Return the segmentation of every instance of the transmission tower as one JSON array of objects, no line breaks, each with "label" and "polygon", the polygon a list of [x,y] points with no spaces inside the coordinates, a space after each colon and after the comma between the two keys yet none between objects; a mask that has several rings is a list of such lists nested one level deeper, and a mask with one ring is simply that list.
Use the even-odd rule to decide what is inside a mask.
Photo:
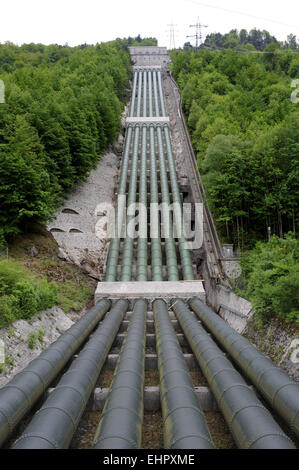
[{"label": "transmission tower", "polygon": [[196,24],[192,25],[189,25],[189,27],[194,27],[196,28],[196,32],[195,35],[190,35],[185,37],[190,38],[195,38],[196,40],[196,49],[197,51],[200,44],[201,46],[202,42],[202,28],[205,28],[209,26],[201,24],[198,16]]},{"label": "transmission tower", "polygon": [[169,49],[175,49],[175,39],[177,35],[178,31],[177,29],[174,29],[179,25],[171,23],[171,24],[166,25],[170,28],[167,30],[166,31],[168,34],[170,42],[169,45]]}]

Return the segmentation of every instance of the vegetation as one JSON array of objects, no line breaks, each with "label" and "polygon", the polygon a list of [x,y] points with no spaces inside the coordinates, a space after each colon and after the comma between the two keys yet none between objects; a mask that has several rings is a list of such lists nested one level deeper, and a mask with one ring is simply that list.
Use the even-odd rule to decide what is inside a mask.
[{"label": "vegetation", "polygon": [[49,283],[44,278],[38,279],[33,276],[23,267],[18,263],[12,260],[5,260],[0,262],[0,327],[6,326],[18,319],[30,319],[36,313],[40,311],[53,306],[58,300],[58,293],[56,285],[53,281]]},{"label": "vegetation", "polygon": [[299,56],[289,48],[285,51],[275,48],[268,54],[250,54],[231,51],[172,51],[172,72],[181,90],[183,108],[206,191],[207,201],[215,217],[217,225],[224,240],[233,243],[242,249],[253,247],[256,241],[266,239],[269,226],[272,234],[281,236],[289,231],[298,232],[299,144],[299,112],[298,105],[291,102],[291,79],[299,76]]},{"label": "vegetation", "polygon": [[252,302],[255,309],[256,318],[262,322],[266,321],[274,315],[288,321],[293,321],[299,323],[299,241],[294,238],[292,234],[288,234],[284,240],[274,235],[268,243],[258,242],[253,250],[248,254],[243,257],[242,266],[246,281],[245,293]]},{"label": "vegetation", "polygon": [[[207,48],[212,50],[219,49],[234,49],[240,51],[270,51],[275,48],[295,50],[299,50],[299,47],[296,36],[292,34],[288,35],[286,42],[279,41],[266,30],[259,30],[255,28],[248,32],[245,28],[239,31],[236,29],[231,30],[230,32],[225,34],[217,33],[208,34],[202,46],[203,49]],[[189,41],[184,45],[184,49],[193,48]]]},{"label": "vegetation", "polygon": [[9,43],[0,45],[0,77],[5,85],[5,103],[0,105],[0,179],[2,183],[0,189],[0,238],[10,239],[18,233],[29,229],[33,221],[46,221],[53,213],[55,207],[76,183],[84,179],[96,164],[100,156],[118,135],[122,110],[126,101],[131,67],[126,41],[118,40],[113,42],[100,44],[93,46],[84,45],[72,48],[67,46],[32,44],[25,44],[19,47]]},{"label": "vegetation", "polygon": [[27,338],[27,342],[29,349],[34,349],[36,347],[37,339],[37,334],[34,332],[30,332]]},{"label": "vegetation", "polygon": [[157,46],[158,44],[158,42],[156,38],[151,38],[153,37],[147,38],[141,38],[140,33],[136,38],[129,37],[126,39],[120,40],[127,46],[135,46],[133,47],[140,46]]},{"label": "vegetation", "polygon": [[[30,274],[33,283],[38,282],[41,287],[51,284],[55,285],[57,293],[55,303],[59,307],[66,313],[72,310],[79,311],[86,305],[92,305],[96,282],[87,275],[84,274],[80,268],[76,266],[63,261],[58,258],[58,247],[51,233],[44,230],[39,229],[39,233],[27,233],[19,234],[9,245],[9,262],[26,273],[26,275]],[[37,253],[33,258],[30,254],[29,248],[33,246],[37,249]],[[4,326],[1,319],[3,314],[0,306],[0,325]],[[17,318],[13,315],[10,322],[14,322]],[[3,295],[0,288],[0,296]],[[41,320],[41,316],[36,317]],[[0,297],[0,304],[2,302]]]},{"label": "vegetation", "polygon": [[5,361],[4,363],[0,363],[0,373],[4,373],[8,365],[9,368],[13,367],[15,362],[12,356],[6,353],[5,356]]},{"label": "vegetation", "polygon": [[41,329],[40,329],[36,332],[30,332],[27,338],[27,342],[29,349],[34,349],[36,346],[38,340],[42,345],[44,339],[45,331]]},{"label": "vegetation", "polygon": [[[243,276],[235,282],[241,296],[245,296],[252,302],[255,309],[255,318],[260,325],[273,317],[291,322],[299,322],[299,275],[298,271],[299,247],[295,235],[298,231],[299,145],[299,108],[290,98],[292,78],[299,78],[299,48],[295,36],[290,35],[285,43],[279,42],[266,31],[253,30],[249,32],[234,30],[225,35],[215,34],[208,35],[201,49],[196,52],[189,44],[185,44],[185,51],[172,51],[172,72],[181,90],[183,108],[205,189],[207,202],[214,215],[222,240],[233,243],[246,253],[242,257]],[[272,236],[269,242],[265,242],[269,234],[269,226]]]}]

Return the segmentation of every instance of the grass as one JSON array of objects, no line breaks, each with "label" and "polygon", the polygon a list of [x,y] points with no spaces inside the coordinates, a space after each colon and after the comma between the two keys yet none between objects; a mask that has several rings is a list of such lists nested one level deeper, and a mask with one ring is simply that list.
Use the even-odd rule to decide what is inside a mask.
[{"label": "grass", "polygon": [[36,332],[30,332],[27,338],[27,342],[29,349],[35,349],[37,342],[38,336]]},{"label": "grass", "polygon": [[58,289],[58,306],[66,313],[73,309],[77,311],[81,310],[86,303],[92,298],[94,291],[93,286],[87,285],[78,284],[78,282],[69,280],[69,281],[57,285]]},{"label": "grass", "polygon": [[42,345],[43,343],[45,332],[43,329],[40,329],[36,332],[30,332],[27,338],[27,342],[29,349],[35,349],[38,340]]},{"label": "grass", "polygon": [[[96,282],[87,275],[77,266],[59,259],[58,256],[58,246],[51,233],[43,229],[38,229],[37,233],[26,233],[18,236],[9,246],[9,259],[16,261],[25,268],[30,271],[30,275],[38,280],[43,278],[50,282],[54,281],[57,287],[58,295],[56,305],[62,309],[66,314],[72,310],[79,311],[86,305],[92,303]],[[35,246],[39,253],[33,257],[28,254],[28,247]],[[7,324],[17,320],[13,316]]]},{"label": "grass", "polygon": [[6,354],[5,357],[5,361],[4,363],[0,363],[0,373],[4,373],[6,369],[7,366],[12,367],[14,366],[14,361],[13,357],[8,354]]}]

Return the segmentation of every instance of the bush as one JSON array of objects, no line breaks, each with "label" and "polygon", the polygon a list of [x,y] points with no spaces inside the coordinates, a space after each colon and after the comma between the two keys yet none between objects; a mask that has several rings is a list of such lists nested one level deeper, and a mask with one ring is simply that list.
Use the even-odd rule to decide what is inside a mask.
[{"label": "bush", "polygon": [[12,296],[5,295],[0,297],[0,328],[7,326],[12,323],[15,319],[15,318],[12,307]]},{"label": "bush", "polygon": [[288,234],[284,240],[274,235],[268,243],[258,242],[255,248],[242,260],[242,266],[246,276],[247,282],[246,293],[248,297],[252,302],[255,309],[257,319],[263,322],[267,321],[273,316],[279,316],[287,321],[293,321],[299,323],[299,270],[298,266],[299,256],[299,241],[294,238],[292,234]]},{"label": "bush", "polygon": [[17,283],[12,291],[12,295],[14,296],[15,300],[13,304],[14,309],[16,317],[19,318],[27,319],[34,315],[38,310],[37,294],[35,289],[31,283],[25,280]]},{"label": "bush", "polygon": [[36,347],[37,339],[37,334],[34,332],[30,332],[27,338],[27,342],[29,349],[34,349]]},{"label": "bush", "polygon": [[28,272],[26,276],[24,269],[21,265],[17,263],[12,260],[2,260],[0,263],[0,295],[4,295],[8,293],[12,293],[13,288],[15,284],[21,281],[25,276],[28,278]]},{"label": "bush", "polygon": [[41,279],[43,280],[38,281],[37,285],[38,299],[38,309],[39,311],[44,310],[51,307],[57,302],[58,296],[58,292],[56,284],[54,282],[48,283],[45,279]]},{"label": "bush", "polygon": [[6,326],[18,319],[28,319],[38,312],[47,308],[51,307],[57,302],[58,294],[57,287],[54,282],[49,283],[44,279],[36,279],[24,268],[13,260],[0,261],[0,327]]}]

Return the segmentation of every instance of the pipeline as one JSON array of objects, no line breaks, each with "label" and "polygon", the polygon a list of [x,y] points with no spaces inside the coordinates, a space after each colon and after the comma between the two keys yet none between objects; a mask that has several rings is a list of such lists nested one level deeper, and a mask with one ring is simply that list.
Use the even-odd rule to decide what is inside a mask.
[{"label": "pipeline", "polygon": [[130,116],[133,116],[134,114],[135,105],[136,93],[137,80],[138,74],[137,72],[134,72],[133,88],[132,93],[132,98],[130,108]]},{"label": "pipeline", "polygon": [[162,220],[164,228],[165,249],[166,253],[166,258],[168,274],[168,280],[173,281],[178,281],[179,279],[178,267],[175,243],[173,236],[173,228],[172,217],[170,209],[170,200],[166,166],[163,147],[161,126],[157,126],[157,130],[159,153],[160,176],[161,184],[162,202],[161,206],[162,214]]},{"label": "pipeline", "polygon": [[134,244],[132,221],[133,221],[135,217],[136,201],[137,177],[138,169],[138,154],[140,127],[135,125],[134,144],[133,155],[129,188],[128,196],[126,225],[127,229],[126,237],[124,243],[122,260],[121,277],[121,281],[131,281]]},{"label": "pipeline", "polygon": [[160,393],[164,427],[164,446],[168,449],[210,449],[214,447],[206,422],[205,417],[200,407],[186,363],[171,323],[169,317],[166,303],[163,300],[159,299],[153,302],[153,306],[156,335],[156,342],[160,380]]},{"label": "pipeline", "polygon": [[291,440],[286,436],[267,410],[258,399],[255,394],[236,370],[204,329],[199,323],[194,313],[190,311],[182,300],[176,299],[173,306],[175,314],[203,373],[207,380],[217,402],[231,431],[236,443],[239,448],[252,449],[294,449],[295,447]]},{"label": "pipeline", "polygon": [[[140,170],[139,193],[139,232],[138,237],[137,260],[137,275],[136,277],[137,281],[147,281],[148,277],[148,267],[147,260],[148,256],[147,249],[147,128],[144,124],[142,128],[142,142],[141,163]],[[144,70],[143,79],[144,86],[143,91],[143,117],[146,117],[147,113],[147,72]]]},{"label": "pipeline", "polygon": [[[125,207],[127,178],[132,135],[132,125],[127,128],[125,148],[120,175],[118,190],[118,195],[115,213],[114,233],[109,248],[106,266],[105,281],[109,282],[113,282],[116,280],[117,272],[117,267],[119,255],[119,248]],[[134,116],[135,108],[135,99],[137,84],[137,77],[139,78],[138,85],[137,110],[137,116],[140,116],[142,77],[135,72],[134,77],[132,97],[130,109],[130,117]],[[123,277],[131,279],[131,272],[128,272],[127,265],[126,267],[122,267]],[[140,138],[136,136],[136,128],[135,131],[135,140],[134,145],[138,147],[138,143],[135,142]],[[130,256],[131,250],[128,245],[126,248],[127,255]],[[135,177],[135,175],[131,176],[131,182]]]},{"label": "pipeline", "polygon": [[[159,104],[158,97],[157,87],[156,76],[157,75],[156,71],[153,71],[152,75],[153,81],[154,98],[155,110],[155,116],[158,117],[160,116]],[[154,115],[153,113],[152,116]]]},{"label": "pipeline", "polygon": [[147,71],[144,71],[143,74],[143,117],[146,117],[147,115]]},{"label": "pipeline", "polygon": [[26,367],[20,372],[6,385],[0,389],[0,446],[5,441],[12,432],[16,426],[41,396],[47,388],[88,336],[108,310],[111,304],[109,300],[101,300],[91,309],[81,319],[62,335]]},{"label": "pipeline", "polygon": [[[162,199],[161,209],[162,211],[162,220],[164,227],[164,231],[166,259],[168,274],[168,280],[173,281],[179,280],[178,266],[177,262],[176,249],[173,236],[173,228],[172,219],[170,211],[170,198],[169,193],[167,173],[163,147],[161,126],[159,124],[156,129],[158,141],[159,155],[160,175]],[[156,76],[155,70],[153,73],[154,93],[156,112],[156,116],[159,117],[159,109]]]},{"label": "pipeline", "polygon": [[150,225],[151,247],[151,256],[152,278],[153,281],[163,281],[162,253],[161,244],[160,232],[159,209],[158,191],[157,170],[155,150],[154,131],[154,127],[152,124],[150,127],[150,193],[151,197],[150,216]]},{"label": "pipeline", "polygon": [[[194,280],[194,274],[192,266],[192,262],[190,252],[187,247],[187,243],[184,234],[182,203],[178,183],[174,159],[172,151],[168,125],[164,125],[164,133],[166,141],[168,162],[170,177],[171,188],[174,210],[174,215],[179,245],[179,249],[184,280]],[[162,116],[166,116],[166,111],[164,101],[161,79],[161,73],[159,70],[158,75],[158,84]]]},{"label": "pipeline", "polygon": [[135,303],[127,334],[119,355],[119,359],[101,417],[94,441],[93,448],[100,449],[128,449],[141,448],[143,415],[143,400],[145,357],[147,304],[146,300],[137,300]]},{"label": "pipeline", "polygon": [[128,307],[128,300],[119,300],[114,306],[94,333],[83,349],[59,382],[41,408],[36,414],[21,436],[13,445],[13,449],[60,449],[68,447],[96,383],[100,372]]},{"label": "pipeline", "polygon": [[147,281],[148,277],[148,265],[147,258],[148,260],[147,245],[147,151],[146,147],[147,137],[147,127],[143,125],[142,132],[142,143],[141,164],[140,171],[139,194],[139,228],[138,237],[137,260],[137,281]]},{"label": "pipeline", "polygon": [[[159,203],[158,196],[158,189],[157,170],[155,148],[154,126],[150,125],[150,193],[151,201],[150,222],[151,252],[152,281],[163,281],[162,256],[160,233],[159,212],[158,207]],[[152,75],[149,71],[149,112],[150,116],[153,116],[152,89]]]},{"label": "pipeline", "polygon": [[118,193],[117,202],[115,210],[114,234],[110,243],[106,266],[105,281],[109,282],[113,282],[116,280],[118,259],[119,255],[119,249],[124,213],[126,195],[127,176],[129,164],[129,157],[131,144],[132,134],[132,126],[129,126],[126,135],[126,139],[125,148],[120,174],[120,179],[118,189]]},{"label": "pipeline", "polygon": [[[138,169],[138,157],[139,143],[140,125],[135,126],[134,144],[131,173],[128,196],[126,225],[127,229],[126,237],[124,243],[121,273],[121,281],[131,281],[132,273],[132,268],[134,245],[134,240],[132,230],[132,222],[135,218],[136,200],[137,179]],[[140,118],[142,88],[142,72],[139,72],[137,107],[136,116]]]},{"label": "pipeline", "polygon": [[286,373],[260,352],[246,339],[232,329],[229,325],[198,299],[196,298],[190,301],[190,305],[192,309],[221,345],[259,391],[272,408],[284,419],[294,433],[299,437],[299,385],[294,382]]}]

